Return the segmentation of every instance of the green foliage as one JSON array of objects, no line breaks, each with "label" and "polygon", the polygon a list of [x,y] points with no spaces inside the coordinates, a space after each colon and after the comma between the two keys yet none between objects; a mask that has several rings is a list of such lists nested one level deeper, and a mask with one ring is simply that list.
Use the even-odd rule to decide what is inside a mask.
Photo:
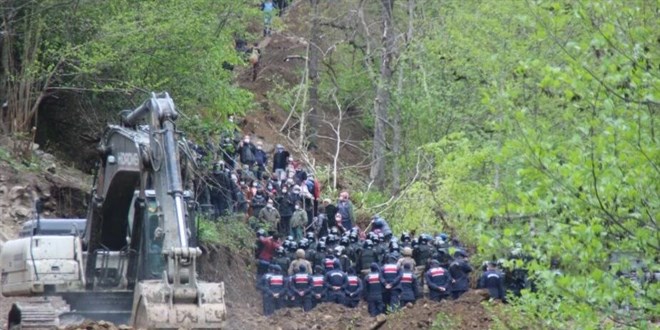
[{"label": "green foliage", "polygon": [[[480,251],[477,260],[508,255],[517,242],[533,260],[524,266],[529,269],[539,291],[527,292],[505,308],[505,313],[517,314],[530,325],[542,328],[609,328],[628,327],[649,328],[652,315],[658,315],[658,284],[639,279],[642,269],[658,271],[660,199],[660,181],[657,113],[660,106],[660,77],[656,73],[660,49],[655,47],[660,29],[656,15],[659,4],[640,1],[625,2],[557,1],[510,2],[500,5],[454,1],[424,2],[426,12],[438,11],[442,18],[433,22],[415,22],[441,32],[441,38],[420,38],[420,43],[407,49],[404,55],[417,70],[404,69],[404,88],[395,94],[396,104],[402,108],[405,142],[403,154],[394,156],[417,178],[387,209],[387,216],[395,230],[450,231]],[[553,260],[559,263],[560,271],[550,266]]]},{"label": "green foliage", "polygon": [[247,250],[251,250],[254,246],[254,232],[241,218],[235,217],[228,217],[230,218],[214,221],[203,218],[198,218],[199,234],[199,238],[202,243],[214,244],[224,246],[228,248],[235,253],[243,252]]},{"label": "green foliage", "polygon": [[438,330],[452,328],[456,327],[460,324],[460,320],[458,315],[448,315],[445,313],[441,312],[436,315],[436,317],[431,326],[431,330]]},{"label": "green foliage", "polygon": [[[212,133],[217,134],[224,126],[219,119],[231,114],[242,114],[252,106],[252,94],[233,83],[233,73],[222,68],[224,62],[241,67],[243,60],[234,50],[234,36],[250,37],[244,32],[248,23],[261,17],[258,9],[245,3],[228,0],[150,1],[69,2],[58,0],[32,1],[21,7],[36,10],[40,15],[31,15],[25,26],[16,23],[17,49],[23,43],[32,41],[39,51],[35,61],[21,61],[24,71],[33,73],[31,77],[40,81],[41,87],[50,82],[49,92],[64,92],[73,91],[85,94],[91,98],[110,92],[139,104],[148,96],[145,92],[169,91],[185,119],[197,119],[204,124],[193,123],[187,128],[201,130],[193,135],[206,136]],[[19,38],[30,33],[40,36],[40,41]],[[10,11],[12,6],[8,4],[3,10]],[[118,109],[112,107],[113,115]]]}]

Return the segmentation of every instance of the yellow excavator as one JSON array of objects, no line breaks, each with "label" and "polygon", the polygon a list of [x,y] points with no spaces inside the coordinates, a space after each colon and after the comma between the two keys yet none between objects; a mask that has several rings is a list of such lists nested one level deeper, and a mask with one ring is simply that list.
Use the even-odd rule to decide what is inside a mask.
[{"label": "yellow excavator", "polygon": [[[192,194],[183,188],[193,157],[184,138],[175,125],[178,115],[173,101],[167,93],[156,94],[135,110],[122,111],[120,125],[108,125],[99,144],[99,163],[93,185],[87,218],[83,221],[57,222],[59,230],[48,230],[54,221],[41,221],[38,216],[18,238],[5,243],[0,254],[0,289],[5,297],[32,297],[13,304],[8,317],[8,329],[48,329],[80,322],[85,319],[100,320],[147,329],[221,329],[226,316],[223,283],[208,283],[197,280],[196,263],[202,252],[196,245],[195,204]],[[70,224],[71,230],[60,230]],[[41,208],[37,202],[37,215]]]}]

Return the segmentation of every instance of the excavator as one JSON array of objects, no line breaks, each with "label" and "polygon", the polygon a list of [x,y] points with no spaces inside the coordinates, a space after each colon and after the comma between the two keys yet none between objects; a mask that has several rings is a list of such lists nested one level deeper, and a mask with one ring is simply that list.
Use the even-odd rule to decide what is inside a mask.
[{"label": "excavator", "polygon": [[185,139],[175,124],[178,114],[173,101],[167,93],[152,94],[150,99],[134,110],[125,110],[120,113],[120,124],[107,126],[98,147],[99,160],[83,231],[80,219],[72,220],[71,230],[51,230],[47,221],[40,222],[37,209],[37,219],[21,237],[6,242],[0,254],[0,288],[4,297],[26,297],[13,304],[8,316],[8,329],[50,329],[80,322],[85,319],[100,320],[146,329],[221,329],[226,318],[223,283],[208,283],[197,279],[196,264],[202,252],[196,245],[195,204],[193,197],[184,187],[189,178],[192,157]]}]

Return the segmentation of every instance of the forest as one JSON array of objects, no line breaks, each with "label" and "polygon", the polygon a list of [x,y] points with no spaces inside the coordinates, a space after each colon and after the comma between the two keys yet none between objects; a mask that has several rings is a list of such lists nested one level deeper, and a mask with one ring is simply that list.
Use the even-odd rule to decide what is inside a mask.
[{"label": "forest", "polygon": [[[32,141],[53,140],[47,146],[86,171],[88,164],[67,151],[66,139],[94,141],[94,134],[126,104],[138,105],[152,91],[168,91],[178,103],[182,127],[198,142],[216,144],[222,131],[233,128],[229,115],[248,118],[257,111],[278,112],[288,120],[278,132],[296,150],[313,163],[329,197],[350,188],[359,215],[367,217],[378,212],[398,231],[448,232],[459,237],[474,251],[473,263],[507,256],[514,250],[525,255],[524,265],[534,283],[534,290],[525,290],[493,317],[500,328],[554,329],[649,328],[657,326],[660,313],[660,284],[644,277],[660,270],[660,2],[652,0],[604,1],[576,0],[377,0],[292,1],[302,15],[295,20],[274,19],[273,30],[303,39],[308,47],[292,55],[300,65],[292,72],[293,84],[276,75],[268,77],[267,107],[239,76],[251,66],[235,48],[237,38],[259,43],[262,38],[260,1],[206,0],[112,0],[4,0],[0,2],[0,134],[15,141],[12,156],[30,162]],[[342,132],[340,125],[358,125],[368,132],[367,139],[353,140]],[[342,158],[347,144],[360,151],[358,159]],[[52,118],[58,118],[74,132],[61,133]],[[75,134],[56,142],[60,134]]]}]

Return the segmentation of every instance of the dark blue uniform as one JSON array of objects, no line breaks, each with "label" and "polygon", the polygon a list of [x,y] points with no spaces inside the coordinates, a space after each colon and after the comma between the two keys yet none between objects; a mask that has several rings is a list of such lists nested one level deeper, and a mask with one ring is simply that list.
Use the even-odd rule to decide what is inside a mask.
[{"label": "dark blue uniform", "polygon": [[503,281],[504,276],[499,272],[491,269],[483,273],[480,279],[479,284],[479,288],[483,288],[488,289],[490,298],[495,299],[504,300],[505,298],[504,279]]},{"label": "dark blue uniform", "polygon": [[344,291],[346,295],[345,304],[348,307],[352,308],[356,307],[359,303],[361,296],[363,288],[362,282],[356,274],[352,274],[347,276],[347,284]]},{"label": "dark blue uniform", "polygon": [[404,305],[408,303],[414,303],[419,295],[418,284],[417,279],[412,271],[412,268],[410,264],[405,264],[402,274],[400,282],[400,291],[401,289],[400,298],[401,304]]},{"label": "dark blue uniform", "polygon": [[346,287],[348,280],[347,276],[339,267],[339,261],[335,260],[333,265],[334,269],[331,270],[326,273],[325,280],[327,289],[327,302],[334,302],[340,304],[344,304],[344,300],[345,296],[344,290]]},{"label": "dark blue uniform", "polygon": [[383,299],[386,306],[392,310],[396,310],[399,305],[399,298],[400,290],[399,283],[401,279],[402,275],[401,271],[395,262],[397,261],[394,259],[390,256],[389,258],[390,262],[382,266],[381,274],[383,278],[385,286],[385,290],[383,295]]},{"label": "dark blue uniform", "polygon": [[308,274],[305,266],[300,266],[299,272],[291,276],[289,280],[289,294],[295,306],[302,307],[304,311],[309,311],[312,307],[311,293],[312,287],[312,277]]},{"label": "dark blue uniform", "polygon": [[368,305],[368,311],[371,316],[376,316],[383,313],[385,309],[383,301],[384,285],[384,281],[376,263],[371,263],[370,272],[366,275],[363,281],[364,287],[364,295]]},{"label": "dark blue uniform", "polygon": [[464,259],[460,258],[450,264],[449,269],[450,274],[452,278],[452,284],[450,289],[453,299],[457,299],[464,293],[469,289],[469,281],[468,274],[472,271],[472,267]]},{"label": "dark blue uniform", "polygon": [[274,272],[270,274],[264,279],[263,294],[263,305],[264,315],[268,316],[274,313],[274,311],[282,307],[285,301],[286,293],[287,289],[285,277],[280,274],[280,267],[276,265],[273,268]]},{"label": "dark blue uniform", "polygon": [[425,274],[425,280],[427,285],[429,289],[429,298],[432,300],[439,301],[446,297],[449,293],[449,287],[451,283],[451,277],[448,270],[440,266],[438,261],[434,260],[430,264],[430,268]]},{"label": "dark blue uniform", "polygon": [[312,296],[312,303],[313,307],[326,300],[326,294],[327,290],[325,280],[325,275],[323,275],[323,268],[318,265],[315,269],[315,273],[312,277],[312,288],[311,292]]}]

